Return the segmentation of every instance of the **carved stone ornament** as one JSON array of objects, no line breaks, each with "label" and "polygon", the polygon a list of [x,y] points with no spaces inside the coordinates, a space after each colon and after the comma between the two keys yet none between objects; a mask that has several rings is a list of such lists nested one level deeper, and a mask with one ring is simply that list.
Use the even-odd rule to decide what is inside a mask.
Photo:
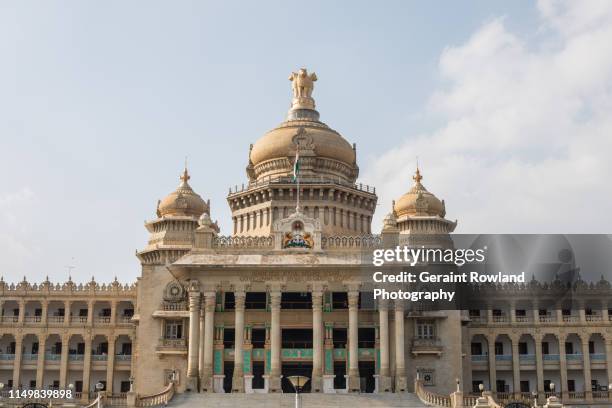
[{"label": "carved stone ornament", "polygon": [[300,150],[300,153],[304,153],[306,151],[311,151],[315,149],[313,138],[307,132],[302,126],[297,131],[295,135],[293,136],[292,141],[296,148]]},{"label": "carved stone ornament", "polygon": [[299,209],[288,217],[275,221],[273,225],[273,232],[275,235],[275,249],[310,249],[321,250],[321,226],[319,220],[305,216]]},{"label": "carved stone ornament", "polygon": [[186,291],[183,285],[176,281],[172,281],[166,285],[164,292],[164,300],[172,302],[178,302],[183,301],[186,297]]}]

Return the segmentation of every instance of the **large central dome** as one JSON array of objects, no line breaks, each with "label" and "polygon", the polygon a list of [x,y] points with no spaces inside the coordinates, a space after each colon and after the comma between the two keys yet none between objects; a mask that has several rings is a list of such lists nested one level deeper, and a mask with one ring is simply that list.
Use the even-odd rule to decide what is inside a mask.
[{"label": "large central dome", "polygon": [[290,79],[293,84],[293,100],[286,121],[267,133],[252,146],[249,157],[248,175],[251,181],[287,177],[292,175],[294,162],[298,145],[302,178],[331,178],[335,180],[341,179],[353,183],[358,175],[355,148],[338,133],[319,120],[319,114],[315,109],[315,103],[312,97],[313,83],[318,79],[314,73],[308,73],[306,69],[300,69],[298,73],[292,73]]}]

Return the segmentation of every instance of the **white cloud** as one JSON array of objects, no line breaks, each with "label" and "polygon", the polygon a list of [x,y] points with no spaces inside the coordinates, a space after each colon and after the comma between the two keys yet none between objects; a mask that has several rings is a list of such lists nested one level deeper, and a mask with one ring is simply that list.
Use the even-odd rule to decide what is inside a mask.
[{"label": "white cloud", "polygon": [[496,19],[483,25],[462,45],[445,49],[440,56],[439,71],[443,84],[431,95],[425,113],[440,120],[441,126],[427,134],[411,135],[399,146],[376,160],[365,172],[365,181],[377,185],[381,202],[377,216],[378,221],[389,211],[391,199],[398,197],[409,188],[414,167],[414,156],[419,155],[427,189],[446,200],[448,217],[459,219],[458,232],[489,233],[606,232],[612,231],[612,219],[607,212],[612,201],[612,159],[612,2],[603,0],[578,2],[546,0],[538,3],[542,27],[537,36],[526,39],[508,29],[503,18]]}]

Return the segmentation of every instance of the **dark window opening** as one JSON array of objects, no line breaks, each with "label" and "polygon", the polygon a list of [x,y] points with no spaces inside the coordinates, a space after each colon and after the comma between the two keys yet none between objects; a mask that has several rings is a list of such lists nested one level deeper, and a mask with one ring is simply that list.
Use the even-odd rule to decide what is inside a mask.
[{"label": "dark window opening", "polygon": [[570,316],[571,314],[571,310],[569,309],[562,309],[562,315],[565,316]]},{"label": "dark window opening", "polygon": [[502,355],[504,354],[504,350],[503,343],[499,342],[495,342],[495,355]]},{"label": "dark window opening", "polygon": [[573,343],[569,342],[566,342],[565,345],[565,350],[566,354],[574,354],[574,352]]},{"label": "dark window opening", "polygon": [[520,392],[525,393],[531,392],[530,391],[529,380],[521,380],[520,383]]},{"label": "dark window opening", "polygon": [[348,309],[348,294],[345,292],[333,292],[332,295],[332,308],[335,309]]},{"label": "dark window opening", "polygon": [[543,342],[542,345],[542,354],[544,355],[548,355],[549,353],[549,343],[547,342]]},{"label": "dark window opening", "polygon": [[375,328],[358,328],[358,348],[375,348]]},{"label": "dark window opening", "polygon": [[283,292],[281,296],[281,309],[312,309],[312,301],[311,294],[306,292]]},{"label": "dark window opening", "polygon": [[120,391],[121,393],[125,393],[130,391],[130,381],[121,381],[120,386]]},{"label": "dark window opening", "polygon": [[593,341],[590,341],[588,342],[589,354],[595,354],[595,345]]},{"label": "dark window opening", "polygon": [[223,332],[223,343],[225,348],[232,349],[234,348],[235,338],[235,329],[231,328],[225,328]]},{"label": "dark window opening", "polygon": [[261,328],[257,329],[253,328],[252,331],[251,336],[251,340],[253,348],[264,348],[265,346],[266,329],[265,328]]},{"label": "dark window opening", "polygon": [[515,316],[520,317],[525,317],[526,315],[526,310],[522,309],[519,309],[515,310]]},{"label": "dark window opening", "polygon": [[472,317],[480,317],[480,310],[475,309],[471,309],[470,311],[469,309],[469,316]]},{"label": "dark window opening", "polygon": [[483,353],[482,343],[476,342],[472,342],[471,345],[471,355],[482,355]]},{"label": "dark window opening", "polygon": [[334,328],[332,332],[333,340],[333,344],[334,348],[346,348],[347,338],[347,329],[345,328]]},{"label": "dark window opening", "polygon": [[246,294],[245,305],[245,309],[253,309],[266,310],[266,303],[267,297],[265,292],[249,292]]},{"label": "dark window opening", "polygon": [[234,310],[235,308],[235,297],[233,292],[226,292],[224,298],[225,296],[224,303],[224,310]]},{"label": "dark window opening", "polygon": [[519,352],[519,355],[527,355],[528,353],[528,346],[526,342],[519,342],[518,348]]},{"label": "dark window opening", "polygon": [[282,348],[312,348],[313,342],[312,329],[282,329]]}]

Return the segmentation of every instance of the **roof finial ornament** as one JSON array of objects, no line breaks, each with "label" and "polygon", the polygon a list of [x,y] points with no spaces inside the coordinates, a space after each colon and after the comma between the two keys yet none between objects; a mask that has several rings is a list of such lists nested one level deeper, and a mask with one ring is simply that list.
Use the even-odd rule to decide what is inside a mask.
[{"label": "roof finial ornament", "polygon": [[418,165],[418,161],[417,159],[417,164],[415,176],[414,174],[413,179],[416,183],[416,184],[420,184],[420,183],[423,178],[420,173],[419,167]]},{"label": "roof finial ornament", "polygon": [[188,180],[190,180],[190,176],[188,172],[187,165],[187,156],[185,156],[185,162],[183,174],[180,176],[180,180],[181,180],[183,185],[187,184]]},{"label": "roof finial ornament", "polygon": [[307,68],[300,68],[297,73],[293,72],[290,74],[289,79],[292,83],[293,96],[292,105],[292,110],[297,109],[306,109],[315,110],[315,105],[313,97],[312,99],[312,94],[314,86],[314,82],[318,79],[315,73],[308,73]]}]

